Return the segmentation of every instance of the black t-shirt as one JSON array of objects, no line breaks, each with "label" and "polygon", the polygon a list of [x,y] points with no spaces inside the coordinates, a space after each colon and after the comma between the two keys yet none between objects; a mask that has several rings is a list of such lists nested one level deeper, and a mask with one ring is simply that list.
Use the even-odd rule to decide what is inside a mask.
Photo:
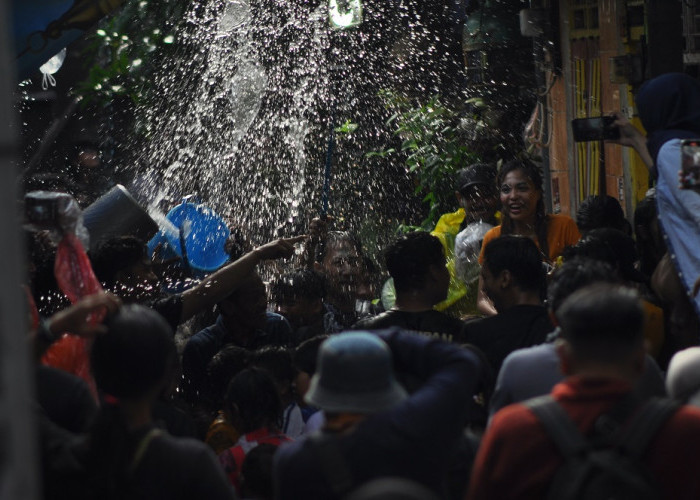
[{"label": "black t-shirt", "polygon": [[464,343],[464,337],[463,332],[464,322],[435,310],[430,310],[418,312],[409,312],[392,309],[377,316],[359,321],[352,328],[356,330],[361,329],[372,330],[389,328],[395,326],[405,330],[459,344]]},{"label": "black t-shirt", "polygon": [[49,366],[37,365],[36,377],[37,397],[40,406],[51,421],[63,428],[73,433],[79,433],[86,432],[97,411],[97,404],[90,391],[86,382],[80,378],[64,371]]},{"label": "black t-shirt", "polygon": [[510,308],[492,317],[466,323],[464,330],[465,336],[465,341],[478,347],[484,352],[496,375],[505,359],[513,350],[544,343],[548,334],[554,330],[545,307],[538,305],[518,305]]}]

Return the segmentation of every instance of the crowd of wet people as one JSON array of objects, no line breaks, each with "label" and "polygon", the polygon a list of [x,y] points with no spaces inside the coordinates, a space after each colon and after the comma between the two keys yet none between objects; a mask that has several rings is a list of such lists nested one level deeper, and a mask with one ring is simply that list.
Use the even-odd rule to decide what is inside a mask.
[{"label": "crowd of wet people", "polygon": [[[574,218],[545,212],[542,177],[537,165],[526,159],[466,166],[455,177],[456,212],[444,215],[432,233],[418,231],[400,235],[382,251],[383,263],[372,263],[354,233],[333,230],[331,220],[314,219],[305,234],[253,246],[242,240],[230,245],[231,262],[179,292],[162,292],[179,269],[148,254],[145,242],[129,235],[108,239],[89,253],[91,268],[106,291],[89,295],[69,306],[59,292],[52,272],[56,248],[43,233],[28,233],[27,244],[31,267],[28,300],[36,312],[30,337],[36,360],[36,416],[39,428],[44,498],[293,499],[563,498],[583,482],[561,480],[562,469],[579,471],[547,422],[559,422],[573,442],[605,449],[620,445],[649,482],[639,487],[636,471],[624,470],[613,487],[676,499],[700,497],[693,453],[700,441],[700,323],[694,294],[678,271],[684,257],[659,197],[681,196],[690,210],[681,240],[690,246],[700,232],[697,192],[663,184],[668,152],[681,138],[700,136],[700,83],[681,75],[666,75],[661,99],[640,95],[640,111],[650,140],[648,149],[640,132],[618,115],[622,145],[636,148],[660,180],[628,219],[617,200],[604,194],[585,198]],[[265,284],[263,277],[275,262],[273,277]]]}]

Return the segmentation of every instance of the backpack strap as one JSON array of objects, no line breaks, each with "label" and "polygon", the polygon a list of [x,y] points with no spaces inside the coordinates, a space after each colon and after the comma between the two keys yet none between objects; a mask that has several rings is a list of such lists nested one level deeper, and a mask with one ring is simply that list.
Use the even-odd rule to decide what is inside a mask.
[{"label": "backpack strap", "polygon": [[678,402],[664,398],[651,398],[639,411],[623,434],[619,442],[619,446],[622,451],[628,455],[635,458],[639,458],[649,445],[651,441],[656,435],[661,427],[681,406]]},{"label": "backpack strap", "polygon": [[566,457],[582,453],[590,448],[590,444],[586,440],[568,415],[558,402],[549,395],[534,398],[522,403],[532,411],[544,427],[546,432],[555,443],[560,452]]},{"label": "backpack strap", "polygon": [[354,479],[345,459],[342,454],[336,436],[328,433],[321,432],[317,432],[310,435],[307,439],[319,457],[322,469],[329,485],[337,497],[342,497],[350,492],[353,488],[355,484]]}]

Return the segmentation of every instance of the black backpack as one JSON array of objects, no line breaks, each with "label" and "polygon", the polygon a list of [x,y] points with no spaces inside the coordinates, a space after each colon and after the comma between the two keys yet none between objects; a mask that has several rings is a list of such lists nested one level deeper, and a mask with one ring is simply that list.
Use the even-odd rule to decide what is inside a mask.
[{"label": "black backpack", "polygon": [[635,416],[629,421],[629,425],[623,425],[635,409],[639,408],[636,397],[631,395],[624,398],[608,412],[597,419],[592,437],[585,438],[565,411],[551,396],[543,396],[524,402],[538,418],[564,458],[564,463],[556,472],[551,483],[547,498],[562,500],[649,500],[661,498],[661,492],[642,462],[643,454],[660,427],[678,409],[679,404],[670,400],[654,398],[644,403]]}]

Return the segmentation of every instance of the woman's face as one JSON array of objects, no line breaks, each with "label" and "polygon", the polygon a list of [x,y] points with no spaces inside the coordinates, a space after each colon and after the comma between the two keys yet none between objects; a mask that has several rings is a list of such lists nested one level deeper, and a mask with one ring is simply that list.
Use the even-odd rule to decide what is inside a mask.
[{"label": "woman's face", "polygon": [[516,169],[506,174],[500,188],[500,199],[504,213],[508,215],[513,222],[518,222],[534,224],[536,217],[537,204],[541,198],[541,193],[521,169]]}]

